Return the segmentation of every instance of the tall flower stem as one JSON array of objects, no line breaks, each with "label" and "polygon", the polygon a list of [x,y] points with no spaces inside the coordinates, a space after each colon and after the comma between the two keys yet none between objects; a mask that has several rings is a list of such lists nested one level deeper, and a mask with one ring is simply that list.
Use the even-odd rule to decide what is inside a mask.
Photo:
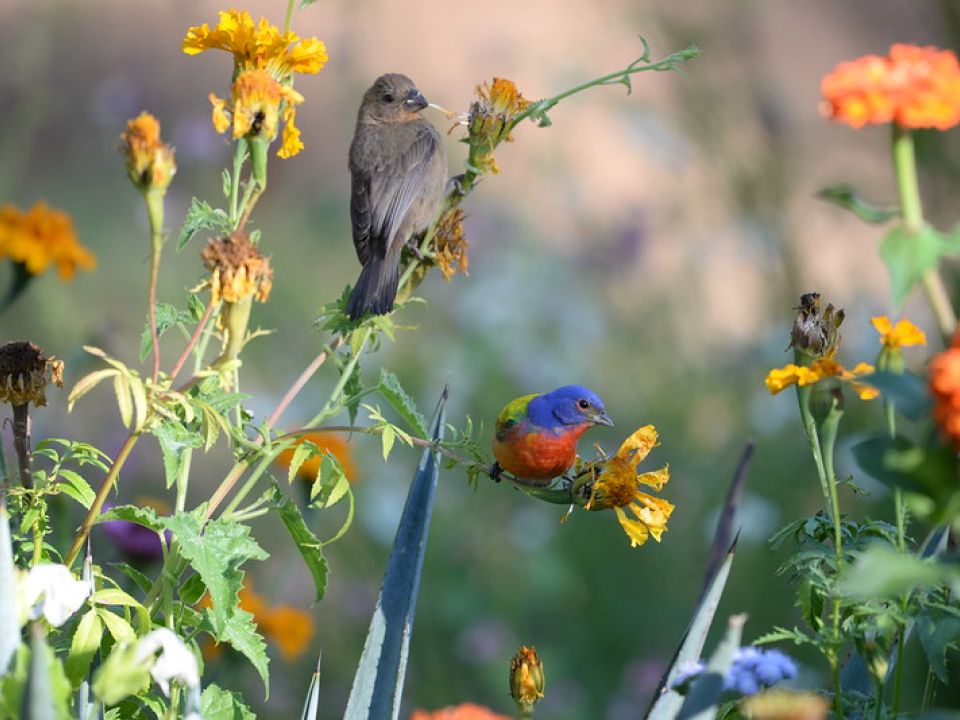
[{"label": "tall flower stem", "polygon": [[[891,704],[891,711],[894,717],[898,717],[901,697],[904,657],[905,623],[897,622],[897,647],[895,663]],[[907,512],[903,492],[898,488],[894,488],[895,517],[897,546],[900,554],[906,554],[906,532]],[[888,434],[893,439],[896,435],[896,423],[895,406],[893,402],[888,400],[884,403]],[[901,609],[906,612],[909,601],[909,593],[905,592],[900,597]]]},{"label": "tall flower stem", "polygon": [[[893,162],[901,203],[902,220],[906,231],[910,236],[916,236],[923,232],[924,221],[917,174],[914,143],[912,133],[895,122],[892,125],[893,133],[892,146]],[[944,340],[947,344],[957,327],[957,318],[952,306],[949,296],[936,268],[930,268],[923,273],[921,284]]]},{"label": "tall flower stem", "polygon": [[17,456],[21,485],[25,488],[29,489],[33,487],[31,467],[30,434],[31,424],[29,414],[29,402],[13,405],[13,425],[12,423],[14,449]]},{"label": "tall flower stem", "polygon": [[164,190],[148,189],[144,194],[149,218],[151,242],[150,274],[148,288],[148,320],[150,328],[153,360],[152,371],[152,379],[155,385],[159,374],[159,343],[156,312],[159,271],[163,240],[162,236],[164,216]]}]

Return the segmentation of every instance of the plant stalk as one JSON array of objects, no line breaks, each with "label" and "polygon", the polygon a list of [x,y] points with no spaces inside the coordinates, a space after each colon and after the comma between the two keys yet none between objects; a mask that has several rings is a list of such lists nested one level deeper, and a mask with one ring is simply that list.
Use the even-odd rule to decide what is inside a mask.
[{"label": "plant stalk", "polygon": [[159,271],[163,241],[164,203],[164,190],[151,189],[144,192],[144,197],[146,204],[149,218],[151,241],[150,273],[148,288],[148,322],[150,328],[153,360],[152,369],[152,379],[155,386],[159,373],[159,342],[156,312]]},{"label": "plant stalk", "polygon": [[24,488],[31,489],[33,485],[31,467],[31,453],[30,444],[31,422],[29,414],[29,402],[13,405],[13,425],[12,423],[14,449],[17,457],[21,484]]}]

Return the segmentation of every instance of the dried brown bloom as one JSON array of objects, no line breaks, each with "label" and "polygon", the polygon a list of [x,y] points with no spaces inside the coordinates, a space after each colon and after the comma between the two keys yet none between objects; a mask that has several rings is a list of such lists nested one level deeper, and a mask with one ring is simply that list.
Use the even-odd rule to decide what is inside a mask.
[{"label": "dried brown bloom", "polygon": [[46,357],[39,346],[29,341],[12,341],[0,346],[0,401],[8,402],[14,405],[23,405],[31,402],[36,406],[46,406],[45,388],[51,382],[62,388],[63,362],[53,357]]},{"label": "dried brown bloom", "polygon": [[211,239],[201,253],[205,266],[212,272],[208,283],[211,290],[211,298],[214,303],[221,299],[232,304],[251,297],[265,303],[272,287],[272,272],[268,258],[264,257],[244,232],[237,232],[230,236]]},{"label": "dried brown bloom", "polygon": [[509,676],[510,692],[519,709],[527,711],[543,697],[545,681],[542,664],[534,647],[521,646],[511,660]]},{"label": "dried brown bloom", "polygon": [[829,708],[829,701],[822,696],[811,692],[800,692],[785,690],[770,690],[745,698],[740,705],[740,711],[742,715],[750,720],[824,720],[827,716]]},{"label": "dried brown bloom", "polygon": [[814,292],[802,295],[797,317],[791,332],[791,340],[790,345],[798,355],[798,363],[802,358],[810,361],[821,358],[832,359],[836,355],[841,339],[839,329],[845,315],[842,309],[836,309],[830,304],[821,309],[820,294]]},{"label": "dried brown bloom", "polygon": [[143,111],[139,116],[128,121],[127,130],[119,135],[122,142],[120,152],[124,156],[131,181],[142,191],[153,189],[163,191],[168,187],[176,171],[176,166],[173,149],[160,139],[160,124],[154,116]]},{"label": "dried brown bloom", "polygon": [[436,250],[435,258],[437,264],[447,281],[451,280],[457,272],[468,275],[469,261],[467,253],[469,244],[464,235],[463,222],[466,216],[463,211],[458,208],[452,208],[445,213],[438,222],[434,238],[434,243]]},{"label": "dried brown bloom", "polygon": [[472,103],[467,119],[471,149],[471,160],[480,171],[497,174],[499,169],[493,156],[493,149],[502,141],[511,141],[510,133],[517,115],[524,111],[532,103],[521,95],[513,81],[502,78],[494,78],[491,84],[483,83],[477,86],[476,91],[478,99]]}]

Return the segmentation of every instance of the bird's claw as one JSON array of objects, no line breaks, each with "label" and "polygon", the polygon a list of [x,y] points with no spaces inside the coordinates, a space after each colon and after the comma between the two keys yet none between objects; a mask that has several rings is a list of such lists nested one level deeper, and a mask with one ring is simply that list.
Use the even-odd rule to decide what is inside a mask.
[{"label": "bird's claw", "polygon": [[503,469],[498,462],[494,462],[491,467],[488,473],[491,479],[495,482],[499,483],[502,479]]},{"label": "bird's claw", "polygon": [[466,194],[463,183],[465,176],[464,172],[460,174],[452,177],[448,180],[448,192],[452,192],[463,198]]}]

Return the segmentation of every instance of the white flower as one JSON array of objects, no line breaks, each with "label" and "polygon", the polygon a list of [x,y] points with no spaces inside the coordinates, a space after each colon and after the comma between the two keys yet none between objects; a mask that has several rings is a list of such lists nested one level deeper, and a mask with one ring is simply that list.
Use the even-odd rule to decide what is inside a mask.
[{"label": "white flower", "polygon": [[42,616],[51,624],[58,627],[64,624],[69,617],[81,607],[91,591],[89,584],[73,577],[68,568],[61,564],[39,564],[32,567],[20,584],[19,591],[21,608],[27,608],[29,619],[34,620]]},{"label": "white flower", "polygon": [[137,663],[143,662],[161,650],[150,670],[151,675],[161,688],[165,694],[169,696],[169,683],[174,681],[191,688],[197,688],[200,682],[197,662],[195,657],[180,638],[167,628],[158,628],[145,636],[138,642],[135,657]]}]

